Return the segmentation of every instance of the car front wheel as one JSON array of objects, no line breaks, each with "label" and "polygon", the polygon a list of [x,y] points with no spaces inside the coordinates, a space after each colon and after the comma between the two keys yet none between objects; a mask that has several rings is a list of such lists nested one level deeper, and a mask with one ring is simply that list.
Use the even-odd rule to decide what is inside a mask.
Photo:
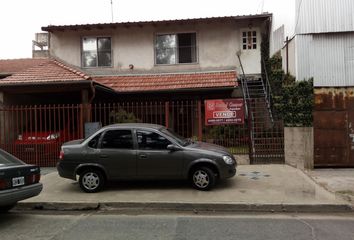
[{"label": "car front wheel", "polygon": [[88,193],[92,193],[100,191],[103,188],[105,180],[103,175],[101,172],[101,171],[94,169],[90,169],[83,171],[80,175],[79,180],[80,188],[84,191]]},{"label": "car front wheel", "polygon": [[209,190],[214,186],[216,178],[215,179],[215,174],[210,168],[206,167],[198,167],[192,171],[191,180],[193,187],[199,190],[205,190],[203,191]]}]

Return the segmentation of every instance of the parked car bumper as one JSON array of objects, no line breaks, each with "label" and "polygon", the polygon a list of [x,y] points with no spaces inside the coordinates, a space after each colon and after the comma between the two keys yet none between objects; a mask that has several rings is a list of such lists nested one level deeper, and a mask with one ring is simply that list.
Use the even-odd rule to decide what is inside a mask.
[{"label": "parked car bumper", "polygon": [[38,183],[30,185],[11,189],[9,189],[0,191],[0,206],[12,205],[19,201],[36,196],[41,192],[43,187],[42,183]]},{"label": "parked car bumper", "polygon": [[220,179],[223,179],[230,178],[236,175],[236,166],[229,166],[231,167],[226,167],[220,170]]},{"label": "parked car bumper", "polygon": [[71,167],[67,164],[63,164],[63,162],[58,162],[57,165],[57,170],[60,177],[66,178],[74,180],[76,180],[75,169]]}]

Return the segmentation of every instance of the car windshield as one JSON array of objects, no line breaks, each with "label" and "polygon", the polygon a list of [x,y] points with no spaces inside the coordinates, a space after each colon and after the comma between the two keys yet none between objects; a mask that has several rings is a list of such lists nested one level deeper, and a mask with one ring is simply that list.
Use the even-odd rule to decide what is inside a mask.
[{"label": "car windshield", "polygon": [[173,131],[174,130],[169,129],[163,128],[162,127],[161,132],[171,137],[177,141],[180,145],[185,146],[189,145],[192,142],[188,139],[183,137]]},{"label": "car windshield", "polygon": [[17,165],[22,164],[20,165],[24,164],[23,162],[12,155],[0,149],[0,166],[9,165]]}]

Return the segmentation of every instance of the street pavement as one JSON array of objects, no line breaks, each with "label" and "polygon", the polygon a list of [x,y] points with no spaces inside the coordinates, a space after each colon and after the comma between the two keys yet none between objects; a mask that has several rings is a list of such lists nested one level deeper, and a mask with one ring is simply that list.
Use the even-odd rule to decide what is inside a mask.
[{"label": "street pavement", "polygon": [[259,211],[282,212],[316,212],[353,211],[351,204],[340,196],[327,190],[322,186],[314,181],[312,176],[288,165],[239,165],[237,171],[237,177],[221,181],[217,185],[212,191],[198,191],[191,188],[187,181],[149,181],[117,182],[110,184],[103,192],[87,194],[81,191],[77,182],[59,177],[56,171],[52,169],[44,169],[41,181],[44,186],[42,193],[38,196],[18,203],[18,208],[30,208],[56,210],[111,209],[126,209],[137,208],[146,210],[153,209],[204,211]]},{"label": "street pavement", "polygon": [[201,239],[210,240],[220,239],[225,240],[262,240],[266,239],[279,240],[307,240],[311,239],[322,240],[354,240],[353,228],[354,224],[354,216],[349,214],[275,214],[246,214],[224,215],[181,214],[143,215],[122,215],[115,212],[79,212],[59,214],[55,212],[37,212],[28,213],[18,212],[11,212],[0,219],[1,240],[12,240],[17,239],[26,240],[39,239],[44,240],[48,239],[102,240],[107,239],[140,240],[154,239],[173,240],[197,240]]}]

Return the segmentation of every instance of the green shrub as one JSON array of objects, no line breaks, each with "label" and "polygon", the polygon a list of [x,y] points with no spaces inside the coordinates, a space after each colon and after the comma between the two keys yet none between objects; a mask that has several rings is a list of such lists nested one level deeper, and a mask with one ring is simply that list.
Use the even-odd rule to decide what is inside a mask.
[{"label": "green shrub", "polygon": [[113,121],[116,123],[135,123],[142,122],[133,114],[135,113],[129,113],[125,110],[121,108],[118,111],[114,112],[111,113],[111,117],[113,117]]}]

